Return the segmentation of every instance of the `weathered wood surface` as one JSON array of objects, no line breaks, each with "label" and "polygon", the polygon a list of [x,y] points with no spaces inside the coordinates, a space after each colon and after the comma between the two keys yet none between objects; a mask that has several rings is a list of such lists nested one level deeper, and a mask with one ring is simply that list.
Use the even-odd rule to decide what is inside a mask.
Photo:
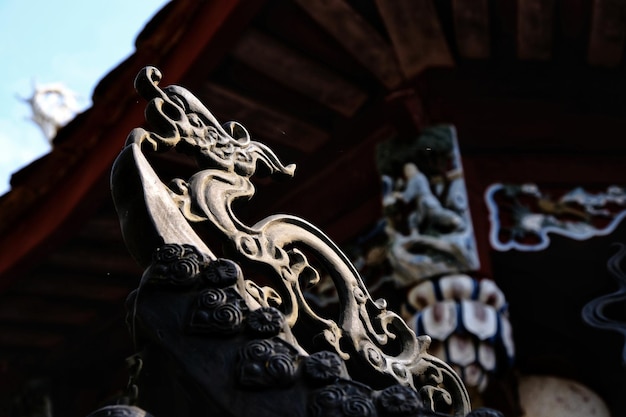
[{"label": "weathered wood surface", "polygon": [[358,14],[346,3],[342,0],[331,0],[320,2],[313,2],[305,0],[296,0],[301,7],[326,30],[353,56],[364,66],[374,73],[383,84],[389,88],[396,87],[403,79],[395,56],[391,48],[379,34]]},{"label": "weathered wood surface", "polygon": [[432,1],[428,0],[398,0],[392,1],[378,0],[377,4],[388,31],[405,78],[411,79],[428,67],[447,67],[455,65],[451,55]]}]

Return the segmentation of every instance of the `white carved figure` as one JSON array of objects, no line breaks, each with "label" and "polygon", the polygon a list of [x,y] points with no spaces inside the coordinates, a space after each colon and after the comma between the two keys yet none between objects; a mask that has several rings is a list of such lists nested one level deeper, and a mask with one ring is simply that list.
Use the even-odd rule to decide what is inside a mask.
[{"label": "white carved figure", "polygon": [[383,189],[382,201],[386,225],[384,229],[387,236],[388,261],[392,265],[395,282],[402,286],[410,286],[432,277],[444,274],[475,270],[479,265],[458,147],[455,129],[451,126],[435,126],[423,130],[419,137],[409,140],[393,140],[380,144],[377,153],[377,160],[382,179]]},{"label": "white carved figure", "polygon": [[59,129],[64,126],[75,117],[79,110],[76,94],[62,84],[56,83],[36,86],[32,96],[25,100],[31,107],[32,113],[32,119],[42,130],[48,140],[52,141]]},{"label": "white carved figure", "polygon": [[419,231],[420,225],[426,221],[430,222],[432,227],[436,228],[440,227],[446,230],[460,230],[465,226],[465,222],[458,214],[451,210],[445,208],[431,191],[428,179],[419,169],[415,163],[406,163],[404,166],[404,174],[407,180],[406,186],[403,192],[398,193],[398,197],[402,198],[405,203],[415,202],[416,208],[409,216],[409,225],[411,230]]},{"label": "white carved figure", "polygon": [[[388,309],[386,300],[372,298],[359,273],[346,255],[320,230],[306,220],[290,215],[271,215],[251,225],[239,219],[232,208],[235,202],[254,196],[255,187],[251,179],[260,167],[276,177],[294,176],[295,164],[284,165],[269,147],[251,139],[246,129],[235,121],[220,125],[209,110],[187,90],[178,86],[158,87],[162,76],[155,67],[146,67],[136,76],[135,87],[148,102],[145,114],[154,131],[137,128],[131,131],[124,149],[114,164],[111,179],[113,196],[125,240],[131,253],[147,269],[141,282],[147,285],[189,285],[189,291],[201,291],[192,302],[191,325],[181,325],[178,314],[173,318],[173,340],[186,328],[220,337],[195,338],[189,343],[217,343],[232,352],[230,347],[223,344],[222,336],[237,334],[236,343],[244,343],[238,362],[245,363],[237,373],[241,387],[267,387],[269,383],[281,388],[294,386],[299,357],[314,357],[321,352],[346,367],[344,378],[354,371],[359,379],[348,384],[333,373],[327,381],[331,402],[323,391],[314,407],[307,406],[311,416],[335,415],[334,408],[343,406],[345,395],[340,389],[362,392],[368,381],[393,387],[380,398],[390,397],[394,404],[400,399],[403,406],[413,404],[410,415],[422,408],[434,414],[467,415],[471,408],[468,393],[458,375],[447,364],[427,353],[431,338],[416,336],[398,314]],[[196,160],[199,170],[190,176],[173,178],[165,185],[145,155],[174,149]],[[320,272],[326,272],[334,284],[340,311],[336,320],[311,306],[304,294],[320,281]],[[207,222],[234,259],[220,259],[190,224]],[[197,385],[219,399],[232,390],[214,384],[213,366],[206,364],[194,379],[211,383]],[[198,361],[216,361],[229,373],[221,354],[215,355],[212,347],[205,350],[195,346],[185,351],[190,355],[200,354]],[[359,394],[364,399],[367,409],[340,415],[377,415],[372,398]],[[246,280],[242,273],[253,265],[259,268],[263,281]],[[210,268],[221,268],[230,263],[233,272],[222,281]],[[259,351],[275,352],[277,366],[270,365],[270,356],[259,355]],[[163,295],[178,301],[182,293],[166,291]],[[183,261],[190,267],[172,266],[172,259]],[[242,333],[258,330],[251,341]],[[196,373],[197,361],[190,359],[189,364]],[[398,415],[397,408],[393,408],[384,415]],[[140,317],[142,305],[138,301],[136,308]],[[138,177],[138,181],[128,181],[130,175]],[[295,401],[295,407],[303,407],[303,402]],[[298,410],[291,415],[305,415]]]}]

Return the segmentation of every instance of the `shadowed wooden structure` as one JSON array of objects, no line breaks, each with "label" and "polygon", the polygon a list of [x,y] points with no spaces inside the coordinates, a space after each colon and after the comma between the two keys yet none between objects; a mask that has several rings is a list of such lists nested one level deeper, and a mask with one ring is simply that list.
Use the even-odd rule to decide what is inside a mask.
[{"label": "shadowed wooden structure", "polygon": [[[221,120],[239,120],[257,139],[269,145],[283,160],[296,163],[299,171],[288,183],[257,182],[265,190],[239,215],[252,222],[274,212],[294,213],[313,222],[340,244],[359,235],[380,218],[379,178],[373,161],[376,144],[395,136],[414,136],[422,127],[445,122],[456,125],[483,274],[494,278],[508,296],[518,348],[518,365],[522,371],[543,371],[574,377],[600,392],[617,416],[626,411],[619,387],[626,385],[626,375],[618,366],[622,340],[618,336],[583,325],[579,311],[591,298],[614,291],[614,283],[606,270],[611,241],[625,241],[624,225],[608,236],[580,243],[557,238],[545,252],[492,252],[488,240],[489,222],[482,195],[492,182],[538,183],[558,191],[578,186],[597,188],[624,183],[626,92],[623,56],[626,26],[624,4],[609,0],[542,1],[538,0],[354,1],[186,1],[171,2],[148,24],[137,40],[135,53],[102,80],[93,95],[93,106],[58,133],[52,152],[13,175],[12,190],[0,199],[0,380],[3,412],[29,386],[43,386],[53,395],[55,415],[85,415],[125,386],[127,377],[123,359],[133,351],[124,326],[123,301],[142,273],[125,249],[110,198],[108,181],[111,165],[130,130],[143,123],[143,107],[130,85],[139,68],[155,64],[165,73],[164,84],[180,84],[195,92]],[[192,171],[192,166],[170,154],[154,161],[164,172]],[[623,311],[612,314],[623,321]]]}]

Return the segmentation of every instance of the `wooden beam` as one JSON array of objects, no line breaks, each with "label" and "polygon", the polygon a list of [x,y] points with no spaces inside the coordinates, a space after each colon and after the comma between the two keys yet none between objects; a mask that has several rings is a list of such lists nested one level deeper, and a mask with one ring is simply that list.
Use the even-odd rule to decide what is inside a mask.
[{"label": "wooden beam", "polygon": [[52,325],[75,326],[84,326],[97,316],[96,310],[73,307],[68,306],[64,304],[45,301],[38,297],[24,296],[4,296],[0,302],[0,322],[27,325]]},{"label": "wooden beam", "polygon": [[[110,243],[123,245],[123,238],[121,232],[119,218],[112,216],[105,217],[97,214],[85,223],[78,232],[77,236],[83,239],[110,244]],[[115,213],[113,210],[111,214]]]},{"label": "wooden beam", "polygon": [[588,57],[589,64],[594,66],[611,67],[616,67],[622,62],[625,42],[626,38],[626,2],[619,0],[594,0],[593,4],[592,19],[589,42]]},{"label": "wooden beam", "polygon": [[237,59],[281,84],[321,103],[346,117],[351,117],[361,106],[368,96],[363,91],[317,62],[302,55],[266,35],[258,31],[250,30],[243,35],[233,49],[232,53]]},{"label": "wooden beam", "polygon": [[489,13],[488,0],[453,0],[453,14],[455,34],[455,38],[460,56],[472,59],[484,59],[489,57],[490,53]]},{"label": "wooden beam", "polygon": [[385,98],[385,112],[390,122],[395,128],[400,136],[406,138],[417,137],[421,131],[428,123],[424,113],[423,104],[415,90],[411,89],[406,89],[393,92]]},{"label": "wooden beam", "polygon": [[391,89],[399,85],[402,81],[402,76],[392,49],[382,37],[367,21],[342,0],[311,1],[307,0],[295,0],[314,20],[328,32],[354,57],[365,67],[371,71],[387,88]]},{"label": "wooden beam", "polygon": [[426,105],[432,123],[450,123],[454,124],[463,140],[461,145],[464,151],[477,152],[556,152],[597,154],[603,152],[607,154],[624,154],[626,150],[626,143],[618,138],[626,128],[626,122],[623,117],[597,113],[583,113],[578,111],[572,101],[549,101],[537,99],[496,99],[487,97],[479,98],[445,98],[445,106]]},{"label": "wooden beam", "polygon": [[60,345],[64,340],[63,336],[53,332],[28,329],[12,326],[0,325],[0,345],[3,351],[11,349],[51,349]]},{"label": "wooden beam", "polygon": [[66,246],[48,255],[44,262],[45,266],[53,270],[64,270],[70,273],[108,274],[135,277],[135,282],[138,283],[143,270],[127,251],[125,247],[122,243],[117,244],[105,248],[103,245],[81,245],[79,241],[78,245]]},{"label": "wooden beam", "polygon": [[496,182],[521,184],[526,183],[549,184],[559,184],[568,189],[573,189],[576,185],[587,188],[591,186],[601,187],[623,184],[622,168],[624,159],[622,155],[609,156],[565,155],[545,154],[540,152],[523,154],[502,152],[491,155],[466,155],[462,157],[468,183],[470,182],[480,184],[474,189],[481,189],[483,194],[489,185]]},{"label": "wooden beam", "polygon": [[376,0],[377,5],[391,39],[403,73],[407,79],[411,79],[428,67],[446,67],[454,65],[445,37],[442,31],[438,16],[431,0]]},{"label": "wooden beam", "polygon": [[91,302],[122,303],[125,298],[129,294],[132,289],[132,285],[123,285],[116,282],[112,283],[107,280],[105,271],[102,271],[102,276],[98,278],[93,276],[75,275],[67,273],[61,274],[46,274],[40,273],[17,282],[11,289],[12,293],[19,295],[28,295],[49,298],[61,298],[65,301],[70,301],[70,299],[76,299],[79,303]]},{"label": "wooden beam", "polygon": [[278,143],[304,152],[312,152],[317,149],[329,139],[328,133],[303,121],[297,119],[278,110],[269,108],[265,105],[252,99],[213,83],[206,83],[198,93],[203,97],[203,101],[217,114],[226,117],[230,120],[236,120],[243,124],[253,137],[262,138],[268,142]]},{"label": "wooden beam", "polygon": [[547,60],[551,58],[553,41],[552,37],[554,13],[555,9],[555,0],[518,0],[517,19],[517,54],[519,59],[528,60]]},{"label": "wooden beam", "polygon": [[330,68],[343,74],[348,74],[351,81],[364,85],[378,82],[376,76],[366,67],[350,54],[346,53],[346,49],[334,38],[332,34],[325,30],[312,18],[308,12],[293,1],[280,1],[278,2],[269,2],[255,22],[255,26],[264,28],[275,37],[296,50],[305,53],[307,57],[323,63]]}]

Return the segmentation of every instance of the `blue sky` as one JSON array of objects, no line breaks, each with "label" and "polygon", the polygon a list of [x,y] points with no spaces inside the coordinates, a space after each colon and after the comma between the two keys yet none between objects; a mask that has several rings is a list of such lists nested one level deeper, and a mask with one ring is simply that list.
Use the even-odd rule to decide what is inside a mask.
[{"label": "blue sky", "polygon": [[9,190],[8,183],[11,173],[51,150],[39,127],[29,120],[31,112],[29,106],[18,98],[27,98],[32,95],[34,82],[38,85],[60,83],[76,93],[81,109],[89,107],[92,92],[99,80],[134,51],[134,40],[146,23],[167,1],[161,0],[66,0],[59,1],[38,0],[0,0],[0,57],[2,61],[0,68],[0,195]]}]

